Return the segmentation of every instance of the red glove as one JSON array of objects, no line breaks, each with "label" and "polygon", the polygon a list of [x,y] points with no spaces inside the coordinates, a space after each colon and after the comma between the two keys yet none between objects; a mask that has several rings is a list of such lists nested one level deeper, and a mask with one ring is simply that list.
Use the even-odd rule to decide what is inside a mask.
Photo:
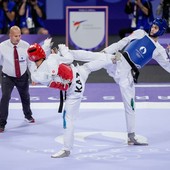
[{"label": "red glove", "polygon": [[65,85],[59,82],[52,81],[51,83],[50,81],[49,87],[52,88],[56,88],[60,90],[66,91],[69,87],[68,83],[67,85],[66,83]]},{"label": "red glove", "polygon": [[65,64],[60,64],[58,70],[58,74],[62,79],[66,80],[70,80],[70,82],[71,82],[73,78],[73,74],[72,70],[70,66]]}]

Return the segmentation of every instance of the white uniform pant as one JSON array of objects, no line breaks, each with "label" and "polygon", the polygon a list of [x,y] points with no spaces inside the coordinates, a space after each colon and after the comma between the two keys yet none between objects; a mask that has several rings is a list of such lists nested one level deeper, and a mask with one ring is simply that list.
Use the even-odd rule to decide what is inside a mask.
[{"label": "white uniform pant", "polygon": [[118,61],[116,65],[114,74],[110,74],[109,69],[107,71],[114,79],[117,84],[119,84],[120,89],[123,102],[125,110],[126,124],[127,128],[127,132],[130,133],[135,132],[135,88],[133,78],[131,72],[131,68],[129,64],[128,64],[126,60],[122,55],[122,57],[121,61]]},{"label": "white uniform pant", "polygon": [[90,71],[83,66],[79,66],[78,65],[77,70],[74,76],[74,79],[69,89],[66,94],[67,94],[66,97],[65,105],[63,113],[63,119],[64,137],[64,150],[71,150],[73,146],[74,138],[74,127],[75,121],[79,112],[80,105],[83,94],[84,93],[85,83],[90,72]]},{"label": "white uniform pant", "polygon": [[74,127],[75,121],[79,112],[80,105],[81,101],[84,91],[85,87],[85,83],[87,79],[89,74],[93,71],[99,70],[100,69],[109,64],[109,63],[112,64],[112,62],[109,57],[108,58],[104,58],[106,57],[105,54],[103,58],[102,56],[99,61],[98,59],[96,64],[96,60],[92,61],[81,66],[77,66],[77,67],[73,69],[78,71],[74,75],[74,79],[72,83],[72,84],[67,92],[67,93],[64,110],[63,114],[63,118],[64,136],[64,150],[71,150],[73,146],[74,140]]},{"label": "white uniform pant", "polygon": [[72,55],[73,55],[75,60],[82,61],[93,61],[94,65],[94,68],[98,66],[99,64],[101,67],[101,61],[102,59],[104,63],[105,61],[105,65],[103,62],[103,65],[106,70],[111,77],[113,77],[116,83],[119,84],[120,89],[122,98],[124,104],[126,121],[127,131],[129,133],[135,132],[135,88],[133,78],[131,72],[131,68],[129,64],[128,64],[126,60],[122,55],[121,60],[122,61],[119,61],[115,64],[113,64],[109,63],[109,54],[100,53],[96,52],[92,52],[81,50],[71,50]]}]

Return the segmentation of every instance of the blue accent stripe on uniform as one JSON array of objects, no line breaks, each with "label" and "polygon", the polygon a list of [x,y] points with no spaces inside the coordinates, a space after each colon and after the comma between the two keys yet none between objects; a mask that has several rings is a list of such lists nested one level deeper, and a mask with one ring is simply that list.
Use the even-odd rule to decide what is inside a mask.
[{"label": "blue accent stripe on uniform", "polygon": [[65,118],[66,114],[66,110],[64,110],[63,113],[63,128],[66,129],[66,122]]}]

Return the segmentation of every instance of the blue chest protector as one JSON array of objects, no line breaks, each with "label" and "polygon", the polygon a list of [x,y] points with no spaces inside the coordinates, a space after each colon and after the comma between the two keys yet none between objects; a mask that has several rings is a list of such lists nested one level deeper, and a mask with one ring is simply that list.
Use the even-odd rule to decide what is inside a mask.
[{"label": "blue chest protector", "polygon": [[141,68],[149,62],[152,58],[153,51],[154,51],[156,47],[154,43],[152,42],[148,36],[144,36],[143,38],[134,40],[128,45],[127,46],[124,50],[128,55],[131,61],[139,68]]}]

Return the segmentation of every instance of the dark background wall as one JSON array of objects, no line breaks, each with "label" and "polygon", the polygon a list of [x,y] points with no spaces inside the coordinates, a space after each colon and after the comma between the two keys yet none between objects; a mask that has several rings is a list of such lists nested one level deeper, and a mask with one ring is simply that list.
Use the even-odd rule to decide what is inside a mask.
[{"label": "dark background wall", "polygon": [[[48,29],[51,35],[65,35],[65,28],[66,24],[65,20],[66,12],[66,7],[69,6],[108,6],[108,11],[109,17],[108,21],[109,27],[109,31],[108,29],[109,35],[111,35],[118,34],[119,30],[124,27],[130,26],[130,20],[128,15],[124,13],[124,8],[127,1],[128,0],[47,0],[49,1],[43,0],[39,0],[42,1],[46,4],[46,11],[47,15],[46,26]],[[159,4],[160,0],[151,0],[155,17],[156,17],[155,11],[158,4]]]}]

